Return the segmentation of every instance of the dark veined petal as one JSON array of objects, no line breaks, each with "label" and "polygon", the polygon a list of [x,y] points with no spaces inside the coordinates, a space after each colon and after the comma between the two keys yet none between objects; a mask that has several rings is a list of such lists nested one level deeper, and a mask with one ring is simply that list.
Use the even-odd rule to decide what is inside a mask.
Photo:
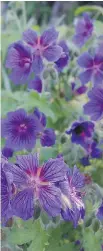
[{"label": "dark veined petal", "polygon": [[40,174],[41,179],[44,181],[58,182],[64,180],[65,176],[66,176],[67,166],[65,163],[62,158],[58,158],[54,159],[51,159],[46,162],[43,166]]},{"label": "dark veined petal", "polygon": [[5,172],[4,173],[3,169],[1,169],[1,215],[4,216],[7,211],[10,199],[10,192],[9,188],[8,183]]},{"label": "dark veined petal", "polygon": [[54,217],[60,214],[61,210],[61,194],[60,189],[52,185],[53,186],[45,186],[40,188],[39,195],[39,200],[41,205],[48,214],[49,215]]},{"label": "dark veined petal", "polygon": [[37,169],[39,166],[39,154],[37,153],[33,154],[23,155],[17,156],[17,162],[16,162],[22,170],[28,171],[28,174],[35,174],[37,170]]},{"label": "dark veined petal", "polygon": [[51,44],[57,40],[59,32],[56,31],[55,28],[49,28],[48,30],[44,31],[40,39],[40,43],[44,46],[46,46],[50,44]]},{"label": "dark veined petal", "polygon": [[11,206],[12,206],[13,214],[14,215],[19,217],[23,219],[23,220],[27,220],[33,216],[34,212],[34,194],[33,189],[31,189],[27,188],[29,189],[25,189],[22,191],[17,193],[12,201]]},{"label": "dark veined petal", "polygon": [[85,182],[85,178],[83,174],[81,173],[80,173],[79,169],[75,166],[74,166],[72,175],[71,180],[71,182],[72,186],[73,186],[77,189],[82,188],[84,186]]},{"label": "dark veined petal", "polygon": [[51,61],[55,62],[56,61],[61,57],[62,53],[62,48],[60,46],[56,45],[53,45],[48,47],[43,51],[43,55],[48,61],[53,62]]},{"label": "dark veined petal", "polygon": [[48,146],[49,147],[55,144],[56,138],[56,136],[54,130],[51,128],[47,128],[49,129],[45,129],[40,139],[42,147],[43,146]]},{"label": "dark veined petal", "polygon": [[29,29],[23,32],[23,36],[22,37],[25,42],[32,46],[35,46],[37,42],[37,33],[33,30]]}]

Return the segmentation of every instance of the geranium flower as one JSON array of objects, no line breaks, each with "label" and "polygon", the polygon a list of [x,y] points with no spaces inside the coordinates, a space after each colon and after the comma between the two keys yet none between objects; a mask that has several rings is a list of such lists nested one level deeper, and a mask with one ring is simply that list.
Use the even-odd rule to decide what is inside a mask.
[{"label": "geranium flower", "polygon": [[42,81],[40,77],[39,76],[35,76],[35,78],[29,81],[28,89],[29,87],[29,89],[33,89],[40,93],[42,92]]},{"label": "geranium flower", "polygon": [[6,61],[6,67],[10,69],[11,69],[10,77],[13,83],[16,84],[24,84],[29,80],[30,76],[33,71],[32,64],[33,60],[31,51],[29,47],[25,45],[20,41],[14,43],[9,46]]},{"label": "geranium flower", "polygon": [[63,40],[59,42],[59,45],[63,50],[61,57],[55,62],[57,71],[59,71],[59,72],[63,70],[65,66],[66,67],[68,65],[69,61],[69,49],[65,41]]},{"label": "geranium flower", "polygon": [[56,136],[54,130],[51,128],[46,128],[46,117],[44,113],[40,112],[38,108],[34,108],[36,109],[34,111],[35,117],[36,115],[39,120],[41,124],[42,128],[42,130],[38,132],[38,133],[37,137],[40,138],[41,145],[44,147],[45,146],[49,147],[55,144],[56,138]]},{"label": "geranium flower", "polygon": [[87,139],[92,137],[92,134],[94,130],[94,123],[90,121],[77,121],[73,123],[69,130],[66,130],[66,134],[70,134],[72,135],[71,137],[71,141],[74,143],[82,145],[84,147],[86,143]]},{"label": "geranium flower", "polygon": [[91,157],[93,160],[94,158],[98,159],[102,158],[103,151],[102,150],[98,148],[98,146],[97,142],[93,141],[89,140],[91,141],[87,141],[85,145],[86,155],[80,160],[83,165],[86,166],[90,165],[90,161]]},{"label": "geranium flower", "polygon": [[20,109],[13,112],[10,112],[8,113],[6,118],[2,120],[2,136],[6,138],[6,147],[8,147],[12,146],[12,148],[16,150],[20,150],[24,149],[31,150],[35,145],[37,133],[40,132],[41,128],[41,125],[38,119],[33,114],[27,115],[26,111],[24,109]]},{"label": "geranium flower", "polygon": [[84,175],[82,175],[79,171],[75,165],[73,169],[71,169],[69,168],[67,172],[67,180],[62,182],[60,182],[59,186],[60,186],[62,194],[62,199],[63,207],[61,211],[61,214],[64,220],[68,221],[72,221],[74,225],[74,227],[76,227],[80,219],[83,219],[85,214],[85,208],[84,203],[82,199],[82,194],[81,190],[84,186],[85,184],[85,180]]},{"label": "geranium flower", "polygon": [[91,119],[95,121],[101,119],[103,116],[103,88],[101,87],[97,87],[99,88],[93,88],[88,92],[88,96],[90,100],[89,101],[88,103],[84,105],[84,113],[89,115],[91,118]]},{"label": "geranium flower", "polygon": [[8,147],[4,147],[2,150],[3,157],[4,155],[7,159],[13,156],[13,151],[14,153],[13,149],[12,149]]},{"label": "geranium flower", "polygon": [[22,37],[25,42],[30,46],[32,50],[33,60],[33,69],[36,74],[40,74],[43,70],[44,66],[44,59],[45,59],[49,62],[54,62],[58,60],[61,56],[62,52],[62,47],[57,44],[58,32],[53,28],[51,28],[43,32],[43,34],[39,37],[36,32],[30,29],[27,30],[23,32],[23,37]]},{"label": "geranium flower", "polygon": [[99,53],[95,52],[94,55],[89,52],[84,52],[78,59],[78,61],[77,61],[80,67],[84,69],[84,71],[79,74],[79,78],[81,82],[83,85],[89,82],[90,81],[92,81],[95,86],[95,87],[100,84],[102,85],[103,83],[103,55],[102,55]]},{"label": "geranium flower", "polygon": [[82,15],[84,16],[78,19],[76,24],[75,27],[75,34],[73,38],[73,42],[79,47],[82,47],[88,40],[92,36],[93,30],[93,25],[92,21],[87,13],[85,13]]},{"label": "geranium flower", "polygon": [[77,95],[81,95],[85,93],[87,91],[87,87],[85,86],[81,86],[77,88],[76,89],[76,85],[73,81],[71,84],[72,91],[75,96]]},{"label": "geranium flower", "polygon": [[[62,205],[61,200],[61,192],[59,188],[55,186],[56,182],[60,182],[61,181],[65,178],[66,174],[66,165],[63,160],[58,158],[49,160],[44,164],[41,166],[39,162],[38,154],[31,154],[27,155],[17,156],[17,160],[15,165],[9,167],[9,172],[11,172],[13,176],[13,180],[16,187],[16,192],[12,199],[11,204],[13,212],[13,215],[17,216],[25,220],[26,220],[32,217],[34,213],[35,209],[35,205],[39,202],[41,207],[46,211],[48,215],[52,216],[56,216],[60,214]],[[8,167],[4,169],[8,174]]]}]

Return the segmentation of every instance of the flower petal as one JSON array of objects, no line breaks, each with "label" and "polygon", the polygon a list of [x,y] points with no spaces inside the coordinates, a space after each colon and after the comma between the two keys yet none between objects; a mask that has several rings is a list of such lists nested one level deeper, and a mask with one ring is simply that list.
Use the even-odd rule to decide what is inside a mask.
[{"label": "flower petal", "polygon": [[40,176],[44,182],[45,181],[58,182],[64,180],[65,176],[66,176],[67,166],[63,160],[62,158],[57,158],[55,159],[51,159],[46,162],[43,166],[41,171]]},{"label": "flower petal", "polygon": [[39,165],[39,154],[37,153],[33,154],[23,155],[17,156],[17,162],[16,162],[22,170],[28,171],[28,172],[33,174],[37,172],[36,171]]},{"label": "flower petal", "polygon": [[11,207],[12,205],[13,215],[14,215],[19,217],[23,219],[23,220],[27,220],[33,216],[34,212],[34,204],[33,202],[34,198],[34,194],[33,189],[25,189],[22,191],[17,193],[13,200],[12,199]]},{"label": "flower petal", "polygon": [[83,72],[82,71],[79,75],[79,78],[80,80],[83,85],[87,83],[91,80],[92,72],[92,70],[87,70]]},{"label": "flower petal", "polygon": [[79,170],[75,165],[74,167],[71,181],[72,187],[73,185],[76,189],[81,188],[83,187],[85,183],[85,179],[83,174],[82,173],[81,174]]},{"label": "flower petal", "polygon": [[103,85],[103,73],[99,71],[97,71],[97,72],[93,74],[93,82],[95,87],[100,84]]},{"label": "flower petal", "polygon": [[39,199],[40,203],[44,209],[48,214],[49,215],[54,217],[60,214],[61,210],[61,198],[60,200],[61,194],[60,189],[54,186],[44,186],[46,187],[41,187],[40,191],[39,192]]},{"label": "flower petal", "polygon": [[29,29],[25,31],[24,30],[22,38],[25,42],[28,42],[26,43],[32,46],[35,46],[37,42],[37,33],[33,30]]},{"label": "flower petal", "polygon": [[43,66],[43,61],[40,55],[34,55],[33,64],[32,63],[32,68],[35,74],[40,74],[42,72],[44,65]]},{"label": "flower petal", "polygon": [[44,46],[46,46],[56,41],[58,37],[59,32],[56,31],[55,28],[51,28],[47,30],[43,32],[43,33],[40,39],[40,43]]},{"label": "flower petal", "polygon": [[10,172],[13,176],[13,181],[17,186],[24,185],[28,183],[28,178],[25,172],[23,172],[23,171],[20,167],[19,165],[13,164],[14,165],[8,164],[10,165],[5,165],[4,170],[6,173]]},{"label": "flower petal", "polygon": [[49,128],[50,129],[45,129],[43,133],[41,138],[40,139],[42,147],[43,146],[48,146],[49,147],[55,144],[56,137],[55,133],[53,129]]},{"label": "flower petal", "polygon": [[84,52],[81,56],[80,55],[77,61],[80,67],[85,68],[89,68],[93,67],[93,59],[88,52]]},{"label": "flower petal", "polygon": [[36,75],[35,79],[31,80],[29,83],[29,89],[33,89],[40,93],[42,92],[42,80],[37,76]]},{"label": "flower petal", "polygon": [[62,53],[62,48],[60,46],[56,45],[53,45],[48,47],[43,51],[43,55],[48,61],[53,62],[51,61],[55,62],[56,61],[61,57]]}]

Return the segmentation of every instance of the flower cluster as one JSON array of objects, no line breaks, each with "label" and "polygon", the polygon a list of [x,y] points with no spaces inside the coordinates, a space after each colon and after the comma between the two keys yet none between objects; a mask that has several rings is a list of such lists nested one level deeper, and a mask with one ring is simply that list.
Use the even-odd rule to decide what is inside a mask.
[{"label": "flower cluster", "polygon": [[92,21],[87,13],[85,13],[84,12],[83,17],[79,18],[76,23],[75,32],[76,33],[73,38],[73,41],[78,47],[82,47],[88,40],[92,36],[93,30],[93,25]]},{"label": "flower cluster", "polygon": [[44,31],[42,35],[38,36],[36,32],[33,30],[29,29],[23,32],[22,39],[22,40],[14,43],[9,46],[6,61],[6,67],[10,69],[11,69],[10,78],[14,84],[24,84],[28,82],[29,82],[29,88],[32,88],[40,92],[41,92],[42,88],[42,84],[40,78],[38,77],[43,71],[46,67],[49,62],[53,63],[55,68],[59,71],[60,71],[68,64],[69,56],[69,51],[65,41],[61,41],[59,42],[57,41],[58,37],[58,32],[53,28],[47,29],[49,30]]},{"label": "flower cluster", "polygon": [[50,159],[42,165],[39,164],[39,158],[37,153],[33,155],[31,154],[18,156],[15,164],[11,163],[7,163],[3,165],[2,170],[2,206],[2,217],[6,220],[11,216],[11,211],[13,216],[17,216],[25,220],[33,217],[35,210],[36,203],[47,212],[48,215],[53,217],[58,215],[62,216],[64,220],[68,220],[73,222],[75,227],[76,227],[80,219],[83,219],[85,213],[84,204],[82,198],[82,193],[81,189],[85,186],[84,176],[80,173],[76,166],[72,169],[68,168],[64,161],[62,157],[54,159]]},{"label": "flower cluster", "polygon": [[[33,114],[29,114],[29,116],[24,109],[20,109],[13,112],[10,112],[8,113],[6,118],[2,119],[2,135],[6,140],[6,157],[10,157],[11,153],[7,153],[7,148],[9,148],[11,146],[13,150],[21,150],[23,149],[30,150],[34,147],[36,143],[36,139],[39,137],[41,141],[41,145],[44,146],[51,146],[55,144],[56,137],[55,134],[54,130],[50,128],[45,129],[44,127],[46,126],[46,118],[44,114],[40,113],[40,111],[36,109]],[[5,156],[5,153],[3,149],[4,154]]]}]

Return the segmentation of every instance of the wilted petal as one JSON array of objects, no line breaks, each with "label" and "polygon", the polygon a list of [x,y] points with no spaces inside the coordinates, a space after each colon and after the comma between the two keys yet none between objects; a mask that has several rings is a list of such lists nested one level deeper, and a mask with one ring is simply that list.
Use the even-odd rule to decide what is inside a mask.
[{"label": "wilted petal", "polygon": [[80,80],[83,85],[87,83],[91,80],[92,72],[92,70],[87,70],[83,72],[82,71],[79,75],[79,78]]},{"label": "wilted petal", "polygon": [[12,203],[11,206],[12,204],[13,215],[17,216],[23,219],[23,220],[27,220],[33,216],[34,212],[34,204],[33,200],[34,198],[34,194],[33,189],[27,188],[29,189],[25,189],[22,191],[17,193],[13,200],[12,199]]},{"label": "wilted petal", "polygon": [[56,45],[53,45],[48,47],[44,50],[43,55],[47,60],[51,62],[52,60],[54,62],[58,60],[61,56],[62,52],[62,48],[60,46]]},{"label": "wilted petal", "polygon": [[44,46],[46,46],[54,42],[55,42],[58,37],[59,32],[56,31],[55,28],[51,28],[47,30],[43,32],[43,33],[40,39],[40,43]]},{"label": "wilted petal", "polygon": [[52,185],[53,186],[49,186],[41,187],[39,194],[39,199],[40,203],[44,209],[49,215],[54,217],[60,214],[61,210],[61,194],[60,189]]},{"label": "wilted petal", "polygon": [[23,32],[23,37],[22,35],[23,40],[29,44],[29,45],[34,46],[37,44],[37,33],[33,30],[29,29]]},{"label": "wilted petal", "polygon": [[56,136],[54,130],[50,128],[49,129],[45,129],[40,139],[42,147],[43,146],[49,146],[47,147],[54,145],[56,140]]}]

